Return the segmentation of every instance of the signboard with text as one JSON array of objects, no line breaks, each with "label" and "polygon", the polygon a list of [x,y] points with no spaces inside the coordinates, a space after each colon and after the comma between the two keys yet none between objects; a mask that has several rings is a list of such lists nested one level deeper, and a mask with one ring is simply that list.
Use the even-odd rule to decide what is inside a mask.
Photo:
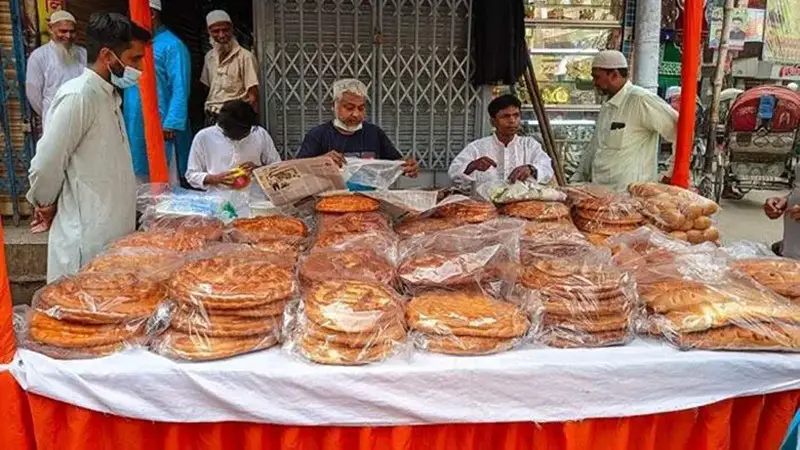
[{"label": "signboard with text", "polygon": [[768,0],[765,21],[763,59],[770,62],[791,65],[800,64],[800,0]]}]

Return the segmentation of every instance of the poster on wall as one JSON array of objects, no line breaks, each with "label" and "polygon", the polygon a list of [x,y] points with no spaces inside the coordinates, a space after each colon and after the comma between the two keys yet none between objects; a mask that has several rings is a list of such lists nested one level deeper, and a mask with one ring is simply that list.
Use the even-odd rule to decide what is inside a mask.
[{"label": "poster on wall", "polygon": [[48,20],[51,14],[55,11],[63,9],[64,7],[65,0],[37,0],[38,21],[39,25],[40,41],[42,45],[49,41],[48,26]]},{"label": "poster on wall", "polygon": [[765,21],[763,59],[770,62],[786,64],[800,64],[800,0],[768,0]]},{"label": "poster on wall", "polygon": [[[730,31],[728,36],[729,50],[743,50],[745,42],[756,41],[760,41],[761,37],[760,29],[763,29],[763,15],[762,13],[761,26],[758,25],[758,17],[755,17],[751,24],[751,17],[747,8],[740,8],[734,10],[732,14]],[[712,9],[709,32],[711,38],[709,44],[709,48],[719,48],[723,17],[723,7],[716,7]]]}]

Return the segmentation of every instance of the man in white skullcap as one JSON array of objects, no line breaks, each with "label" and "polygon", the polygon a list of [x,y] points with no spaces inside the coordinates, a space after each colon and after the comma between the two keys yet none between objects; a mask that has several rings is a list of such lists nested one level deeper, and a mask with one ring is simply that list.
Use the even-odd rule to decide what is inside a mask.
[{"label": "man in white skullcap", "polygon": [[215,124],[220,109],[228,100],[244,100],[251,105],[257,113],[258,107],[259,84],[256,58],[250,51],[240,46],[235,37],[231,18],[224,10],[213,10],[207,16],[207,25],[213,48],[206,55],[200,81],[210,89],[205,105],[206,121],[207,127]]},{"label": "man in white skullcap", "polygon": [[55,11],[49,18],[48,27],[50,38],[50,42],[34,50],[28,60],[26,78],[26,95],[32,108],[42,119],[43,125],[46,121],[48,109],[58,89],[66,82],[81,75],[87,63],[87,54],[85,49],[74,44],[76,37],[76,21],[73,15],[66,11]]},{"label": "man in white skullcap", "polygon": [[613,50],[606,50],[597,54],[593,60],[592,75],[595,87],[609,99],[601,107],[596,123],[595,134],[583,155],[579,168],[570,181],[578,182],[585,181],[607,186],[617,190],[624,190],[632,182],[657,181],[657,168],[659,136],[671,142],[675,141],[678,113],[655,94],[632,84],[628,79],[628,64],[623,54]]}]

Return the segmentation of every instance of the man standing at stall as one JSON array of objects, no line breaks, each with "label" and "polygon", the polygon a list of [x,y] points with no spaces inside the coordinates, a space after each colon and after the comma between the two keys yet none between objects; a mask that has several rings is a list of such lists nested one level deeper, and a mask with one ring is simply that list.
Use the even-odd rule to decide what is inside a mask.
[{"label": "man standing at stall", "polygon": [[607,186],[617,190],[624,190],[632,182],[657,181],[659,136],[671,142],[675,141],[678,113],[656,95],[628,81],[628,64],[623,54],[613,50],[605,50],[595,56],[592,67],[592,75],[595,87],[609,99],[602,105],[596,124],[594,136],[584,153],[579,168],[570,180],[576,182],[585,181]]},{"label": "man standing at stall", "polygon": [[86,67],[87,57],[85,49],[75,44],[76,36],[76,21],[73,15],[66,11],[56,11],[50,17],[48,27],[50,42],[34,50],[28,61],[26,75],[26,96],[34,112],[42,118],[43,128],[46,121],[49,107],[58,89],[66,82],[81,75]]},{"label": "man standing at stall", "polygon": [[215,125],[220,108],[229,100],[245,100],[257,113],[258,107],[259,84],[256,59],[250,51],[241,47],[234,36],[234,30],[231,18],[224,10],[214,10],[207,15],[207,25],[213,48],[205,55],[205,61],[200,80],[210,90],[205,104],[206,126]]},{"label": "man standing at stall", "polygon": [[545,184],[553,178],[554,174],[550,157],[543,151],[541,144],[532,137],[518,136],[520,125],[521,101],[513,95],[503,95],[493,100],[487,108],[495,131],[492,136],[479,139],[469,144],[453,161],[449,169],[449,176],[454,183],[460,184],[473,182],[478,184],[500,180],[511,182],[534,180]]},{"label": "man standing at stall", "polygon": [[75,273],[112,241],[135,230],[136,185],[126,133],[120,108],[121,98],[116,88],[134,87],[140,78],[145,47],[151,38],[150,32],[134,24],[125,16],[115,13],[96,13],[90,17],[87,29],[89,66],[82,75],[64,84],[55,97],[49,113],[48,124],[40,141],[29,172],[30,189],[26,197],[35,208],[32,228],[52,226],[49,236],[47,278],[49,283],[62,276]]},{"label": "man standing at stall", "polygon": [[[169,180],[171,185],[175,186],[179,184],[179,175],[185,171],[191,140],[188,119],[188,106],[191,78],[191,64],[189,50],[178,37],[163,25],[161,18],[162,5],[160,0],[149,0],[153,36],[153,47],[159,112],[164,135],[166,155],[169,167]],[[144,130],[144,121],[140,91],[137,85],[124,90],[123,112],[131,149],[134,171],[139,183],[149,183],[149,169]]]},{"label": "man standing at stall", "polygon": [[[346,156],[368,159],[393,160],[400,160],[402,156],[382,129],[376,125],[366,122],[367,87],[358,79],[342,79],[333,84],[334,119],[319,125],[307,132],[297,156],[299,158],[307,158],[328,155],[340,166],[344,164]],[[401,168],[406,176],[413,177],[418,176],[418,163],[412,158],[407,158]]]}]

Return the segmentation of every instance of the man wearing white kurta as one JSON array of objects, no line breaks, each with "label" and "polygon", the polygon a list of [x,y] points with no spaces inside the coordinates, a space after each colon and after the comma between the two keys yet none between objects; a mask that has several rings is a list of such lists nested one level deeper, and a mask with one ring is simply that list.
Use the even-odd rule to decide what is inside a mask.
[{"label": "man wearing white kurta", "polygon": [[[198,132],[193,141],[189,156],[186,179],[195,188],[209,191],[228,190],[233,188],[242,171],[249,174],[257,167],[272,164],[281,161],[272,139],[265,129],[257,125],[257,116],[250,104],[243,100],[231,100],[223,105],[217,119],[217,123]],[[251,199],[266,199],[257,182],[251,182],[249,189]]]},{"label": "man wearing white kurta", "polygon": [[26,95],[33,110],[42,118],[42,122],[46,121],[48,110],[58,89],[66,82],[81,75],[86,67],[87,59],[86,50],[74,44],[76,37],[76,21],[73,15],[65,11],[56,11],[50,16],[48,28],[50,37],[50,42],[34,50],[29,57],[26,74]]},{"label": "man wearing white kurta", "polygon": [[149,32],[131,23],[127,17],[114,13],[92,14],[88,26],[88,56],[91,63],[81,76],[64,84],[54,98],[43,136],[37,146],[37,152],[31,163],[29,178],[31,186],[26,198],[36,207],[31,228],[52,226],[49,237],[47,282],[65,275],[73,274],[114,240],[135,230],[136,185],[127,138],[120,108],[121,98],[115,87],[123,88],[135,85],[139,76],[145,47],[150,38]]},{"label": "man wearing white kurta", "polygon": [[632,182],[657,182],[659,135],[671,143],[675,141],[678,113],[665,102],[653,93],[632,84],[628,79],[628,64],[623,54],[617,51],[608,50],[599,53],[593,60],[592,76],[596,88],[608,96],[609,100],[602,105],[596,123],[594,136],[585,151],[578,169],[570,181],[584,181],[607,186],[617,190],[624,190]]},{"label": "man wearing white kurta", "polygon": [[486,182],[500,180],[511,182],[524,181],[531,179],[543,184],[548,182],[553,178],[554,174],[550,157],[544,152],[541,145],[532,137],[519,136],[521,102],[513,95],[505,95],[492,100],[488,109],[495,132],[492,136],[486,137],[472,142],[454,159],[449,169],[449,175],[455,184],[465,184],[474,183],[478,185]]}]

